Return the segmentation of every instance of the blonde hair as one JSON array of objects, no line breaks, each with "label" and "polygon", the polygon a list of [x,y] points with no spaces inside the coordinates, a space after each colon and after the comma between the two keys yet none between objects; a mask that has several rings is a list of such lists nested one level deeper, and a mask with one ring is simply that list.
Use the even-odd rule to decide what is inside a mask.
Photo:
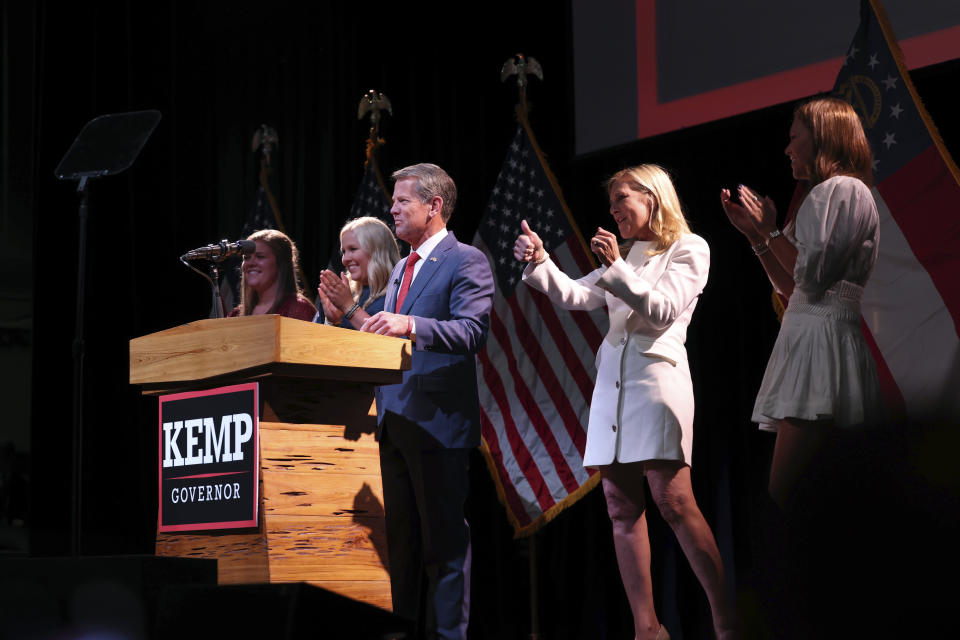
[{"label": "blonde hair", "polygon": [[[263,229],[248,236],[247,240],[262,242],[268,246],[275,259],[277,273],[276,278],[276,294],[273,306],[267,313],[276,313],[277,309],[292,296],[296,297],[302,294],[301,288],[296,276],[299,257],[296,245],[287,235],[280,231],[272,229]],[[246,274],[242,271],[241,282],[241,290],[240,315],[246,316],[251,315],[259,300],[259,295],[246,282]]]},{"label": "blonde hair", "polygon": [[[368,255],[367,274],[367,281],[370,291],[369,296],[363,305],[364,310],[374,300],[384,294],[393,268],[400,259],[398,246],[392,230],[382,221],[373,217],[366,216],[350,220],[343,226],[340,232],[341,241],[345,232],[352,231],[362,251]],[[363,286],[350,278],[350,285],[354,300],[358,300]]]},{"label": "blonde hair", "polygon": [[811,100],[798,106],[793,114],[796,120],[810,131],[813,144],[813,162],[810,168],[811,182],[815,185],[832,177],[843,175],[855,177],[871,187],[873,181],[872,158],[871,150],[859,117],[849,103],[835,97],[825,97]]},{"label": "blonde hair", "polygon": [[651,201],[649,227],[658,240],[655,247],[648,251],[648,255],[656,255],[665,251],[683,235],[691,232],[675,189],[668,173],[656,164],[643,164],[633,167],[622,169],[609,178],[605,184],[608,194],[616,182],[623,181],[633,190],[648,195]]}]

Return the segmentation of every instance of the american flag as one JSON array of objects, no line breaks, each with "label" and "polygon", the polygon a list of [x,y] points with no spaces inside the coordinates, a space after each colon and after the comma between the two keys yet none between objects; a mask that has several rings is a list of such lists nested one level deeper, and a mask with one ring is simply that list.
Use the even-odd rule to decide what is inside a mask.
[{"label": "american flag", "polygon": [[911,83],[903,57],[879,0],[861,1],[861,22],[835,84],[834,93],[850,102],[860,115],[874,155],[875,186],[873,190],[880,215],[879,259],[865,290],[862,311],[886,395],[893,409],[912,419],[927,419],[933,416],[960,418],[960,259],[960,175]]},{"label": "american flag", "polygon": [[[278,213],[274,210],[270,195],[267,189],[263,184],[259,184],[250,210],[239,238],[244,239],[256,231],[264,229],[282,229],[282,225],[278,219]],[[240,289],[241,279],[240,268],[243,260],[237,255],[227,259],[221,267],[223,278],[220,286],[225,315],[230,312],[240,301]]]},{"label": "american flag", "polygon": [[[348,219],[369,216],[380,219],[393,229],[394,221],[390,213],[392,203],[379,178],[374,161],[371,159],[367,162],[361,183],[358,187],[352,203]],[[331,252],[328,268],[335,273],[340,273],[343,268],[340,256],[339,228]]]},{"label": "american flag", "polygon": [[593,262],[525,122],[516,131],[473,243],[487,254],[495,276],[496,288],[487,343],[477,359],[483,445],[482,449],[517,536],[530,534],[596,485],[599,476],[582,465],[591,396],[596,373],[594,358],[609,324],[604,310],[570,312],[554,307],[547,297],[520,282],[525,263],[517,262],[511,253],[523,219],[541,236],[554,262],[573,279],[592,271]]},{"label": "american flag", "polygon": [[[394,221],[390,211],[392,204],[391,198],[387,194],[379,176],[374,159],[368,155],[363,177],[352,202],[348,220],[360,217],[369,216],[377,218],[384,222],[390,229],[394,231]],[[339,274],[344,270],[341,259],[339,229],[337,229],[334,237],[327,268],[334,273]],[[322,323],[324,318],[323,306],[317,303],[317,313],[314,320]],[[398,241],[403,256],[406,244]]]},{"label": "american flag", "polygon": [[389,225],[393,225],[393,219],[390,213],[391,202],[378,177],[375,164],[370,160],[365,169],[363,178],[357,190],[350,212],[350,218],[369,216],[379,218]]}]

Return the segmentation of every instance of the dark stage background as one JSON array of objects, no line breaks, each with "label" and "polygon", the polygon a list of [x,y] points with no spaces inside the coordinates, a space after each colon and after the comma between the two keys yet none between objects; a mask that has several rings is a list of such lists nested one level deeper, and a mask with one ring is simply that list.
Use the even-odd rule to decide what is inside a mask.
[{"label": "dark stage background", "polygon": [[[256,168],[249,141],[256,126],[269,122],[280,134],[272,185],[288,232],[299,244],[307,279],[314,286],[361,177],[367,124],[356,120],[357,101],[371,87],[388,94],[395,111],[384,120],[381,165],[386,172],[414,162],[433,161],[449,170],[461,192],[450,227],[462,241],[470,242],[514,131],[515,85],[499,83],[500,64],[519,51],[539,59],[546,81],[531,80],[532,125],[583,233],[611,225],[601,181],[622,166],[654,161],[670,169],[695,231],[706,238],[712,249],[711,277],[689,331],[688,345],[697,401],[693,478],[698,502],[717,535],[745,620],[759,630],[765,628],[764,492],[773,438],[748,422],[752,401],[777,330],[768,284],[746,241],[728,224],[718,202],[719,190],[742,182],[773,196],[784,210],[794,187],[783,151],[794,105],[782,105],[581,157],[573,157],[573,86],[568,3],[381,4],[333,3],[37,2],[3,6],[8,147],[17,154],[9,164],[10,192],[22,197],[33,223],[34,283],[30,551],[33,555],[66,555],[69,541],[70,407],[77,213],[73,184],[55,181],[52,171],[85,121],[104,113],[158,108],[163,118],[132,170],[93,184],[89,226],[82,554],[152,553],[156,522],[155,404],[126,383],[128,339],[208,316],[208,284],[176,259],[186,250],[240,233],[256,187]],[[809,540],[821,552],[814,568],[827,599],[842,596],[873,631],[934,617],[942,603],[925,585],[954,558],[960,482],[943,452],[956,449],[957,439],[949,425],[909,425],[864,442],[841,442],[810,485],[829,488],[808,510]],[[544,638],[628,638],[633,633],[601,494],[597,489],[537,534],[541,624]],[[472,638],[522,638],[529,632],[528,542],[515,541],[479,454],[473,458],[473,488],[468,508],[474,536]],[[659,611],[674,638],[709,638],[709,612],[705,597],[671,534],[655,512],[651,520]],[[955,61],[915,71],[914,79],[949,147],[958,153],[960,134],[954,101],[960,65]]]}]

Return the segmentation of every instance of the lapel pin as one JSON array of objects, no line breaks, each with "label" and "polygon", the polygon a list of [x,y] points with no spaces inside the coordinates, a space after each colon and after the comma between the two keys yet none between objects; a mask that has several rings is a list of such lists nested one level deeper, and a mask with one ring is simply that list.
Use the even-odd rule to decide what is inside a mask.
[{"label": "lapel pin", "polygon": [[435,257],[430,257],[429,260],[433,262],[437,262],[437,258]]}]

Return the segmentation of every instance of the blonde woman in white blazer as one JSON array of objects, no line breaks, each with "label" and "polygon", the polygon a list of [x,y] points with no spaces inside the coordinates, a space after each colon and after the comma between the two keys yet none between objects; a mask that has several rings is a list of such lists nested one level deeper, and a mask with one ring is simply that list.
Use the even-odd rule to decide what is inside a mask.
[{"label": "blonde woman in white blazer", "polygon": [[709,271],[709,248],[704,240],[690,231],[671,180],[663,168],[648,164],[619,171],[607,183],[610,211],[625,242],[622,255],[615,234],[600,228],[591,240],[591,248],[604,266],[576,281],[563,274],[549,258],[538,235],[524,221],[514,249],[516,258],[530,263],[522,276],[527,284],[547,294],[555,304],[567,309],[594,309],[607,305],[611,325],[597,355],[597,376],[591,406],[584,465],[600,469],[621,575],[633,614],[637,640],[669,638],[654,610],[650,569],[650,550],[645,512],[644,475],[659,510],[670,525],[709,599],[717,638],[733,638],[734,614],[726,591],[721,558],[712,533],[696,503],[690,479],[694,400],[685,346],[686,331]]}]

